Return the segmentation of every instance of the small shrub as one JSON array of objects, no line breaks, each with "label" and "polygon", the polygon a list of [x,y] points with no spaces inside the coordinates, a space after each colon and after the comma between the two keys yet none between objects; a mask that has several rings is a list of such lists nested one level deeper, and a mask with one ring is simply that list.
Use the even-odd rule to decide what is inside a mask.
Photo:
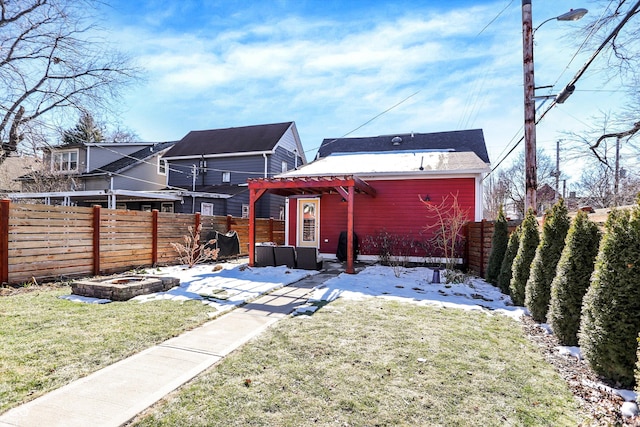
[{"label": "small shrub", "polygon": [[633,385],[637,350],[637,337],[640,330],[640,293],[638,287],[640,276],[640,205],[631,210],[612,210],[605,224],[605,234],[600,245],[592,281],[583,301],[582,315],[579,336],[579,342],[586,361],[597,374],[616,382],[625,387]]},{"label": "small shrub", "polygon": [[220,249],[212,249],[207,246],[215,244],[216,240],[212,239],[202,245],[200,242],[200,236],[202,225],[199,225],[195,232],[193,226],[188,226],[189,235],[184,235],[183,237],[184,243],[176,243],[172,242],[171,246],[177,251],[180,262],[187,265],[190,268],[199,263],[211,260],[216,260]]},{"label": "small shrub", "polygon": [[362,252],[373,255],[377,255],[378,259],[381,264],[393,267],[395,277],[399,277],[408,263],[411,256],[417,256],[421,245],[409,235],[392,234],[385,230],[383,230],[374,235],[365,236],[362,242]]},{"label": "small shrub", "polygon": [[519,225],[510,235],[505,255],[502,262],[498,279],[498,286],[503,294],[510,294],[510,283],[512,276],[512,265],[518,250],[519,244],[519,240],[521,229]]},{"label": "small shrub", "polygon": [[512,276],[510,284],[510,291],[512,300],[514,304],[520,306],[524,305],[526,283],[530,274],[530,269],[539,241],[538,224],[534,212],[530,209],[521,225],[522,226],[518,251],[512,265]]},{"label": "small shrub", "polygon": [[556,268],[563,250],[567,233],[570,225],[567,208],[562,198],[547,213],[543,226],[542,235],[531,265],[530,275],[526,283],[525,292],[525,305],[536,322],[546,322],[551,294],[551,284],[556,274]]},{"label": "small shrub", "polygon": [[587,213],[579,210],[568,232],[565,246],[561,255],[551,287],[551,297],[548,315],[548,321],[561,344],[572,346],[578,345],[578,336],[583,298],[589,286],[594,267],[595,258],[597,254],[601,234],[596,224],[589,220]]},{"label": "small shrub", "polygon": [[472,276],[460,270],[455,269],[451,270],[446,269],[443,273],[445,279],[445,283],[450,284],[466,284],[470,283]]},{"label": "small shrub", "polygon": [[500,206],[497,218],[494,225],[494,230],[492,238],[492,248],[489,259],[486,276],[486,281],[497,286],[499,278],[502,262],[505,256],[507,249],[509,237],[507,221],[502,206]]}]

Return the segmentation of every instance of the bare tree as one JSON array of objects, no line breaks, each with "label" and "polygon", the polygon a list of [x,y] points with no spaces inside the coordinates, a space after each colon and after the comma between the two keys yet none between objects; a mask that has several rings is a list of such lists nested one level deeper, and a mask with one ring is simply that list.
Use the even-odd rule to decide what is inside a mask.
[{"label": "bare tree", "polygon": [[140,71],[131,65],[129,59],[109,47],[104,40],[96,38],[97,28],[89,21],[91,12],[99,5],[99,0],[0,0],[0,113],[0,163],[11,151],[17,151],[21,143],[30,137],[28,125],[35,121],[46,121],[53,111],[63,112],[73,108],[88,111],[95,109],[109,109],[110,102],[116,98],[123,85],[132,81]]},{"label": "bare tree", "polygon": [[596,163],[591,166],[584,169],[582,174],[578,183],[578,188],[585,204],[589,205],[595,208],[605,208],[611,206],[613,199],[613,175],[612,170],[603,164]]},{"label": "bare tree", "polygon": [[504,207],[508,204],[510,191],[509,189],[510,183],[504,171],[498,171],[496,176],[495,174],[491,174],[485,179],[484,183],[483,214],[484,219],[496,219],[501,206]]},{"label": "bare tree", "polygon": [[[505,211],[514,212],[524,219],[525,199],[525,160],[524,151],[521,151],[508,168],[498,171],[498,179],[503,185],[507,195],[505,204]],[[536,155],[537,161],[538,189],[546,185],[554,185],[555,179],[552,177],[555,169],[555,164],[549,156],[545,154],[542,150],[538,150]],[[544,200],[540,198],[537,208],[540,213],[544,211],[542,204]]]},{"label": "bare tree", "polygon": [[[631,87],[637,79],[640,62],[640,51],[637,41],[640,36],[640,24],[634,15],[640,13],[635,3],[624,0],[594,0],[594,6],[598,12],[587,15],[580,35],[574,38],[581,44],[584,40],[586,50],[594,50],[598,47],[611,35],[613,36],[600,55],[604,62],[601,67],[602,71],[609,73],[610,78],[619,78],[622,84]],[[621,28],[617,28],[622,20],[629,15],[629,19]]]}]

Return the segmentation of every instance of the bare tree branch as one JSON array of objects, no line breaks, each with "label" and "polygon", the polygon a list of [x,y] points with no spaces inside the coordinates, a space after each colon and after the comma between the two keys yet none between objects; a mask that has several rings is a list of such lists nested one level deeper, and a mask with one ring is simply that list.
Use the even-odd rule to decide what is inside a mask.
[{"label": "bare tree branch", "polygon": [[120,89],[137,78],[141,70],[131,65],[130,60],[95,37],[95,26],[85,23],[89,10],[87,6],[96,6],[100,0],[24,0],[16,1],[0,0],[0,54],[0,80],[3,84],[0,88],[0,136],[3,152],[16,150],[21,141],[25,139],[28,123],[37,119],[44,120],[54,111],[62,112],[68,109],[87,111],[93,109],[109,112],[111,103],[117,99]]}]

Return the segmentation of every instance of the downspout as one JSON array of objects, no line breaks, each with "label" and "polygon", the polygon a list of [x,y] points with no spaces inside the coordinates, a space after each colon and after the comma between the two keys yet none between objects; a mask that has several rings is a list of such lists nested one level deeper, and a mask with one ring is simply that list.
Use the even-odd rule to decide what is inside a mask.
[{"label": "downspout", "polygon": [[268,178],[268,161],[267,154],[265,153],[263,153],[264,163],[264,178]]},{"label": "downspout", "polygon": [[90,146],[87,146],[86,155],[86,173],[89,173],[90,169]]}]

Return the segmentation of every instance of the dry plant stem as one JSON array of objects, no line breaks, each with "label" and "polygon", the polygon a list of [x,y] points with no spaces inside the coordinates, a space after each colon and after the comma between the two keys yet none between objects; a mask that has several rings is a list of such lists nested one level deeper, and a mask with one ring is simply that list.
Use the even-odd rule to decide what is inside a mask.
[{"label": "dry plant stem", "polygon": [[445,268],[452,271],[455,267],[456,250],[462,238],[462,230],[468,219],[469,213],[469,209],[462,209],[458,201],[458,194],[456,193],[444,197],[441,202],[437,204],[430,201],[425,201],[420,198],[427,210],[427,216],[430,220],[435,218],[435,222],[428,221],[424,231],[429,231],[434,233],[433,242],[436,248],[441,250],[446,260]]},{"label": "dry plant stem", "polygon": [[210,249],[205,246],[214,244],[216,240],[212,239],[202,244],[200,242],[200,235],[202,228],[200,224],[195,232],[193,226],[188,226],[189,235],[183,235],[184,244],[171,242],[172,247],[178,252],[179,259],[182,264],[186,264],[190,268],[199,263],[217,259],[219,253],[219,249]]}]

